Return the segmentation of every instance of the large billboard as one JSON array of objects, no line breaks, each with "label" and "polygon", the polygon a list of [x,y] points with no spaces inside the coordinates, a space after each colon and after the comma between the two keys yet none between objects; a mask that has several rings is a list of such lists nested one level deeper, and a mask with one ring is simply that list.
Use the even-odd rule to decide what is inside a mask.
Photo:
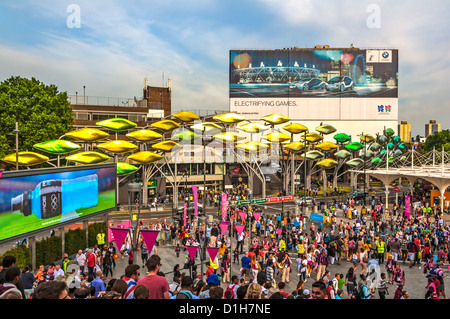
[{"label": "large billboard", "polygon": [[293,119],[315,120],[319,119],[334,120],[396,120],[398,113],[398,49],[377,49],[365,50],[349,48],[347,49],[299,49],[273,50],[230,50],[230,66],[229,81],[230,111],[240,113],[251,120],[271,113],[281,113]]},{"label": "large billboard", "polygon": [[36,232],[73,223],[99,213],[104,213],[115,209],[116,203],[116,164],[76,166],[59,168],[38,169],[4,172],[0,179],[0,242],[17,238],[27,237]]}]

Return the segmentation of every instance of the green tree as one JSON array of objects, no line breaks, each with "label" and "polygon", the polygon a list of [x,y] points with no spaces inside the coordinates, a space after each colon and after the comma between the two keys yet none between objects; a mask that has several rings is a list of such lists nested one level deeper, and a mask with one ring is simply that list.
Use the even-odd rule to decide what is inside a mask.
[{"label": "green tree", "polygon": [[8,154],[15,152],[15,137],[14,133],[16,120],[18,122],[19,134],[19,141],[18,145],[19,151],[34,151],[33,146],[34,144],[51,140],[56,139],[68,132],[71,128],[73,123],[73,112],[67,97],[67,92],[59,92],[55,85],[47,85],[34,78],[29,79],[16,76],[14,76],[0,83],[0,159]]},{"label": "green tree", "polygon": [[424,146],[424,150],[428,152],[433,150],[434,146],[436,150],[440,151],[442,150],[442,146],[445,145],[444,148],[445,150],[450,145],[446,145],[444,144],[450,143],[450,130],[444,130],[440,132],[436,132],[428,137],[425,142],[423,146]]}]

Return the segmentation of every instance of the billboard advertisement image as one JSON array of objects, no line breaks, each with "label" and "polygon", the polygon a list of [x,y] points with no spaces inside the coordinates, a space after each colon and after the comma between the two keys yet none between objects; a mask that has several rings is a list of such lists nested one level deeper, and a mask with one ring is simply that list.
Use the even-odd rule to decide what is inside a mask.
[{"label": "billboard advertisement image", "polygon": [[58,168],[28,170],[9,172],[4,172],[0,180],[0,241],[5,240],[44,229],[48,227],[55,227],[74,222],[97,213],[106,212],[115,208],[116,198],[116,168],[115,164],[81,166]]},{"label": "billboard advertisement image", "polygon": [[398,49],[363,49],[353,48],[331,49],[299,49],[295,48],[278,50],[231,50],[229,65],[229,90],[230,112],[241,114],[249,120],[257,120],[266,115],[275,113],[284,115],[295,121],[299,121],[303,123],[327,121],[330,125],[338,125],[338,122],[349,121],[370,121],[377,132],[385,125],[396,125],[398,118]]},{"label": "billboard advertisement image", "polygon": [[293,98],[314,97],[343,97],[347,98],[356,97],[381,97],[398,98],[398,50],[380,50],[336,49],[330,50],[292,49],[290,50],[268,50],[230,51],[230,98],[274,98],[289,97]]}]

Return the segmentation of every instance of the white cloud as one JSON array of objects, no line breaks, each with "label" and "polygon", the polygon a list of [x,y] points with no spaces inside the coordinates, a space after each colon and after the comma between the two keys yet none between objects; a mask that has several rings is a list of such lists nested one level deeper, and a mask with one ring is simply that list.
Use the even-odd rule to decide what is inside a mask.
[{"label": "white cloud", "polygon": [[[320,44],[328,44],[332,47],[347,47],[352,43],[357,47],[390,47],[399,49],[400,117],[420,127],[421,133],[424,122],[424,107],[430,115],[439,115],[445,128],[450,115],[441,109],[447,104],[445,82],[450,66],[449,45],[446,39],[449,29],[446,15],[448,5],[442,1],[357,1],[269,0],[249,1],[224,3],[211,0],[191,1],[136,1],[128,3],[116,1],[77,1],[81,9],[81,29],[70,29],[65,25],[67,16],[66,8],[71,2],[30,1],[22,3],[22,9],[27,5],[33,8],[33,16],[40,16],[39,23],[28,31],[35,36],[34,44],[21,43],[18,31],[17,42],[0,45],[3,78],[13,75],[34,76],[43,81],[52,83],[71,94],[86,85],[88,95],[125,97],[142,96],[143,77],[148,77],[151,85],[162,85],[162,71],[166,79],[171,78],[173,83],[173,108],[211,109],[228,107],[228,61],[230,49],[269,49]],[[381,28],[367,28],[367,6],[376,3],[380,8]],[[257,9],[260,16],[250,22],[241,20],[247,8]],[[15,1],[7,4],[13,10],[17,8]],[[235,20],[235,13],[241,13]],[[4,32],[15,32],[10,29]]]}]

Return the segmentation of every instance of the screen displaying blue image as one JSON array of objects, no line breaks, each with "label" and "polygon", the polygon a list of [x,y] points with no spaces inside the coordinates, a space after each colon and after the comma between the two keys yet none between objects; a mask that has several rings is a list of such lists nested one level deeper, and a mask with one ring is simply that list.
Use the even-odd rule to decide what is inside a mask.
[{"label": "screen displaying blue image", "polygon": [[30,170],[29,175],[17,176],[5,172],[0,180],[0,241],[3,240],[62,223],[75,222],[82,217],[110,210],[116,207],[116,168],[114,164],[107,167],[89,168],[75,167],[69,170],[63,169]]}]

